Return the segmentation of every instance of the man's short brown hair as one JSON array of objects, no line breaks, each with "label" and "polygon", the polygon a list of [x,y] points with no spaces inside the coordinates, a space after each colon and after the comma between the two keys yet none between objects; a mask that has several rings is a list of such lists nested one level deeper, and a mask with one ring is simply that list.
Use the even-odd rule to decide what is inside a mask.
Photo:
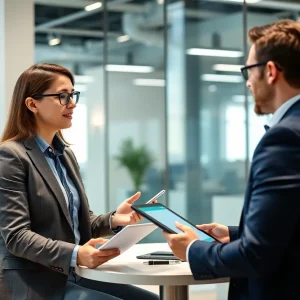
[{"label": "man's short brown hair", "polygon": [[264,62],[273,61],[283,72],[284,77],[291,86],[295,88],[300,88],[300,23],[290,20],[282,20],[271,24],[250,29],[248,34],[251,43],[255,46],[257,63]]}]

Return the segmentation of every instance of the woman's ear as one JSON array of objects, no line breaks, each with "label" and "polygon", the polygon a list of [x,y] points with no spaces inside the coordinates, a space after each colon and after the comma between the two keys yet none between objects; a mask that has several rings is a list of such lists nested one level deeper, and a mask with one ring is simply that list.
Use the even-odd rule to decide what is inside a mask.
[{"label": "woman's ear", "polygon": [[38,111],[36,106],[36,102],[35,99],[34,99],[31,97],[27,97],[25,100],[25,104],[29,110],[33,112],[35,115]]}]

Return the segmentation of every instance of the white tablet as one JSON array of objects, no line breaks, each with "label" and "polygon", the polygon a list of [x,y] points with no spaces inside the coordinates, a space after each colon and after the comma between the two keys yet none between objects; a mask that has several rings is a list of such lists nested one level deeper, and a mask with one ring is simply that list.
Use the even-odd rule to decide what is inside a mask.
[{"label": "white tablet", "polygon": [[100,244],[96,245],[96,248],[100,250],[105,250],[109,249],[118,248],[120,251],[122,253],[138,242],[143,238],[152,232],[157,228],[157,225],[156,225],[152,223],[142,223],[144,224],[139,224],[129,225],[125,227],[119,232],[110,239],[104,244]]}]

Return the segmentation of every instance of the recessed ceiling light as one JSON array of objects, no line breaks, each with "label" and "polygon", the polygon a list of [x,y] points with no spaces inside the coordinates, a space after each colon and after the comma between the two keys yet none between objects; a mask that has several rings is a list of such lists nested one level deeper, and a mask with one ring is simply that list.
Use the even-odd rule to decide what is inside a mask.
[{"label": "recessed ceiling light", "polygon": [[150,66],[146,66],[128,65],[114,65],[110,64],[105,66],[106,71],[117,72],[123,72],[142,73],[150,73],[154,71],[154,68]]},{"label": "recessed ceiling light", "polygon": [[143,86],[160,87],[164,87],[165,85],[165,80],[163,79],[147,79],[142,78],[138,79],[134,79],[133,81],[133,84],[139,86]]},{"label": "recessed ceiling light", "polygon": [[231,72],[241,72],[241,67],[242,69],[243,65],[224,64],[217,64],[213,65],[212,69],[216,71]]},{"label": "recessed ceiling light", "polygon": [[86,12],[87,11],[90,11],[101,8],[102,7],[102,3],[100,2],[96,2],[96,3],[88,5],[84,8]]},{"label": "recessed ceiling light", "polygon": [[242,51],[232,50],[211,49],[201,48],[191,48],[187,50],[186,53],[190,55],[208,56],[221,57],[227,57],[236,58],[244,56]]},{"label": "recessed ceiling light", "polygon": [[57,45],[61,43],[61,39],[57,37],[58,38],[53,38],[48,41],[49,46],[53,46]]},{"label": "recessed ceiling light", "polygon": [[204,74],[201,76],[201,80],[203,81],[214,82],[233,83],[239,83],[243,82],[243,77],[241,76],[233,75],[229,75],[211,74]]},{"label": "recessed ceiling light", "polygon": [[120,43],[125,42],[130,40],[130,37],[127,35],[124,35],[117,37],[117,41]]}]

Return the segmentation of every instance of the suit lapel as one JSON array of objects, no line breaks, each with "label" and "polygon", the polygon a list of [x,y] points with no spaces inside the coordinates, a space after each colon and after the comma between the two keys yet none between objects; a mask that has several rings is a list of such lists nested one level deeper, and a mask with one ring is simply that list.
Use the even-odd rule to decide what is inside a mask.
[{"label": "suit lapel", "polygon": [[24,144],[27,150],[27,153],[32,162],[35,166],[38,171],[45,181],[49,188],[53,193],[59,204],[71,228],[72,228],[71,220],[69,214],[66,201],[63,193],[60,186],[47,161],[44,155],[37,144],[34,139],[25,140]]}]

